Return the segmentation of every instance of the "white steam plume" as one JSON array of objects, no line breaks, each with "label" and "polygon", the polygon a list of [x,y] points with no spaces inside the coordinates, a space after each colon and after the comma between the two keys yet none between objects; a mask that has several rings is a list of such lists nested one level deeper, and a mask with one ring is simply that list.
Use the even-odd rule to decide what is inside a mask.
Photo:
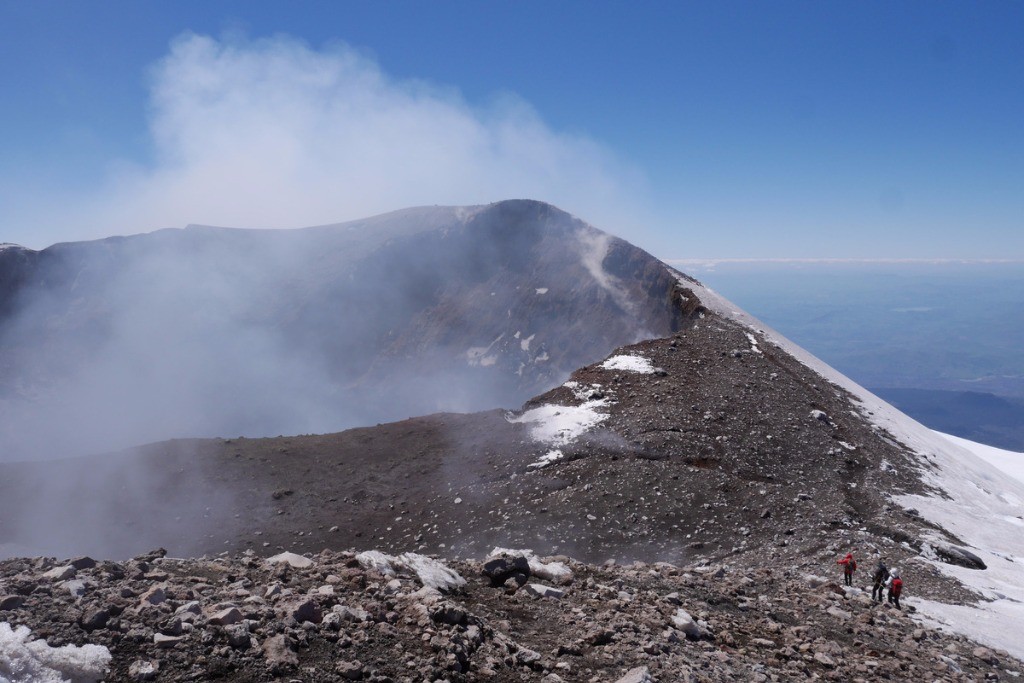
[{"label": "white steam plume", "polygon": [[642,176],[600,145],[584,137],[552,130],[529,104],[509,94],[483,107],[470,106],[454,89],[389,77],[374,61],[342,43],[318,51],[288,36],[257,40],[222,40],[186,33],[173,41],[169,54],[151,70],[150,131],[155,152],[152,165],[118,164],[118,170],[89,199],[50,201],[9,211],[18,219],[37,226],[36,234],[46,242],[26,245],[39,248],[54,241],[100,237],[196,223],[240,227],[297,227],[338,222],[415,205],[469,205],[519,197],[549,201],[617,233],[643,222]]}]

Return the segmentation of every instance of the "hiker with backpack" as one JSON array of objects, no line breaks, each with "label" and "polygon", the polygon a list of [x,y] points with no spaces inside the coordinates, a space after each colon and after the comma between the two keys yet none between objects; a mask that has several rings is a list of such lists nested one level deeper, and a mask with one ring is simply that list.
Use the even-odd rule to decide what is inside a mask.
[{"label": "hiker with backpack", "polygon": [[889,570],[885,565],[882,560],[879,560],[872,576],[873,583],[872,596],[873,601],[877,599],[878,602],[883,602],[883,592],[887,584],[890,574]]},{"label": "hiker with backpack", "polygon": [[853,573],[856,569],[857,565],[851,551],[844,558],[837,561],[837,564],[844,566],[844,578],[846,586],[852,586],[852,579]]},{"label": "hiker with backpack", "polygon": [[888,602],[894,605],[897,609],[901,610],[899,600],[902,590],[903,583],[898,568],[893,568],[890,573],[890,576],[887,582],[888,592]]}]

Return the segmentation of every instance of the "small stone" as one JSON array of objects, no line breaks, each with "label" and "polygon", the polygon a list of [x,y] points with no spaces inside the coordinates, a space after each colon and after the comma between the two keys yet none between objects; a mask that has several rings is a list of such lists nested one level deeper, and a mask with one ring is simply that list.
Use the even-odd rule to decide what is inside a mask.
[{"label": "small stone", "polygon": [[362,663],[358,661],[345,662],[341,662],[336,665],[335,669],[338,674],[344,678],[350,680],[359,680],[363,678],[364,670]]},{"label": "small stone", "polygon": [[267,564],[279,564],[284,563],[294,568],[303,569],[311,567],[314,563],[314,561],[304,556],[289,552],[284,552],[266,559]]},{"label": "small stone", "polygon": [[226,636],[229,644],[232,648],[244,650],[249,648],[251,644],[251,637],[247,626],[243,623],[237,623],[229,626],[225,629]]},{"label": "small stone", "polygon": [[698,638],[702,635],[699,626],[690,614],[681,607],[671,619],[673,626],[691,638]]},{"label": "small stone", "polygon": [[202,611],[199,602],[193,600],[179,606],[174,613],[176,615],[187,615],[185,614],[199,615]]},{"label": "small stone", "polygon": [[24,602],[24,597],[17,595],[7,595],[3,596],[0,596],[0,611],[8,611],[20,608]]},{"label": "small stone", "polygon": [[166,593],[163,586],[154,586],[142,594],[140,598],[140,603],[143,603],[155,605],[165,602],[166,598]]},{"label": "small stone", "polygon": [[157,677],[159,670],[159,661],[136,660],[129,666],[128,673],[129,677],[135,681],[149,681],[153,680]]},{"label": "small stone", "polygon": [[243,620],[243,616],[240,610],[235,607],[229,607],[218,612],[209,618],[209,624],[225,626],[235,624]]},{"label": "small stone", "polygon": [[172,648],[185,639],[179,636],[170,636],[158,632],[153,635],[153,640],[154,644],[157,648],[166,649]]},{"label": "small stone", "polygon": [[63,586],[73,598],[80,598],[86,593],[86,585],[84,581],[77,579],[74,579],[64,582]]},{"label": "small stone", "polygon": [[85,612],[80,619],[80,625],[87,631],[92,631],[98,629],[104,628],[109,620],[110,616],[109,610],[104,608],[90,610]]},{"label": "small stone", "polygon": [[530,595],[539,598],[547,598],[560,599],[565,596],[565,591],[557,588],[534,583],[528,583],[523,589]]},{"label": "small stone", "polygon": [[284,605],[282,609],[285,615],[294,618],[296,622],[301,623],[305,622],[320,623],[322,620],[322,614],[319,606],[313,600],[307,599],[294,600]]},{"label": "small stone", "polygon": [[814,660],[827,667],[832,668],[836,666],[836,662],[828,655],[822,652],[816,652],[814,655]]},{"label": "small stone", "polygon": [[296,667],[298,664],[298,657],[291,649],[285,635],[279,634],[264,641],[261,647],[264,657],[271,672],[277,674],[289,669]]},{"label": "small stone", "polygon": [[95,560],[87,556],[82,556],[71,560],[70,565],[77,570],[81,570],[95,568],[97,564]]},{"label": "small stone", "polygon": [[623,676],[617,679],[616,683],[654,683],[654,680],[650,673],[649,669],[645,666],[641,666],[630,670]]},{"label": "small stone", "polygon": [[528,561],[525,556],[513,556],[504,554],[486,560],[482,568],[482,573],[490,579],[492,586],[501,586],[511,577],[516,574],[529,575],[530,570]]},{"label": "small stone", "polygon": [[76,573],[75,568],[71,565],[57,566],[41,575],[43,579],[48,579],[54,581],[65,581],[74,577]]}]

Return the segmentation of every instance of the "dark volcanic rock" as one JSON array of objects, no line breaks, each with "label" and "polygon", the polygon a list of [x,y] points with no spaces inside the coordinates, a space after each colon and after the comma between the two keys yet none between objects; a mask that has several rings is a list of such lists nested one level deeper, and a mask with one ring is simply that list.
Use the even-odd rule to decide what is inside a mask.
[{"label": "dark volcanic rock", "polygon": [[652,256],[545,203],[517,199],[479,207],[423,207],[339,225],[296,230],[237,230],[199,226],[90,242],[59,244],[40,251],[0,249],[0,441],[6,445],[0,458],[76,455],[184,435],[265,435],[322,432],[434,412],[516,406],[622,344],[676,331],[684,316],[673,299],[674,276]]}]

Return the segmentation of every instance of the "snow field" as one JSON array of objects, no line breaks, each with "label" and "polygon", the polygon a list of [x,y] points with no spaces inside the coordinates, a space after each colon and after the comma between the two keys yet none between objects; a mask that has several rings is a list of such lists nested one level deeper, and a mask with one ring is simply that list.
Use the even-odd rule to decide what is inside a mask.
[{"label": "snow field", "polygon": [[9,623],[0,621],[0,683],[93,683],[102,679],[106,674],[111,658],[109,650],[104,646],[88,644],[80,647],[71,645],[51,647],[41,639],[33,640],[29,629],[23,625],[13,630]]},{"label": "snow field", "polygon": [[640,355],[616,355],[605,360],[600,366],[604,370],[616,370],[632,372],[642,374],[653,374],[655,369],[650,360]]}]

